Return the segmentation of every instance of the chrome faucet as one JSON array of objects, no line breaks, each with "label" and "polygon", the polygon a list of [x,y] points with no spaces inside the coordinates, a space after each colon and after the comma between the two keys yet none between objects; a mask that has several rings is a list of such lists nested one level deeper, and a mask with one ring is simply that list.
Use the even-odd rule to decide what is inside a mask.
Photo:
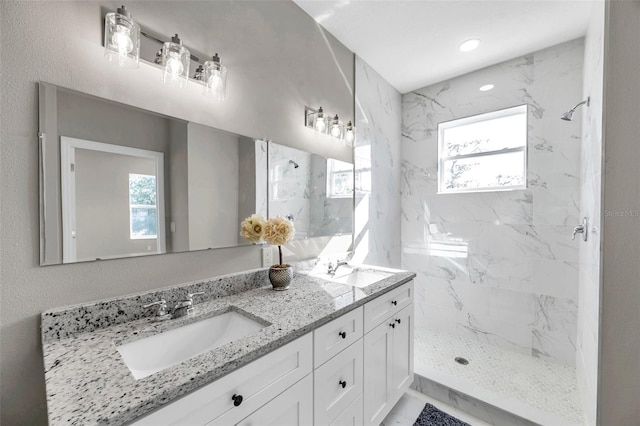
[{"label": "chrome faucet", "polygon": [[161,321],[171,319],[171,315],[168,311],[167,302],[163,299],[142,306],[146,309],[154,306],[158,306],[155,317],[153,317],[153,321]]},{"label": "chrome faucet", "polygon": [[193,313],[193,296],[205,294],[202,292],[193,293],[187,294],[186,298],[177,303],[170,313],[167,304],[164,299],[144,305],[143,308],[149,308],[154,306],[158,306],[155,317],[153,317],[153,321],[161,321],[171,319],[175,319],[190,315]]},{"label": "chrome faucet", "polygon": [[177,303],[173,309],[172,314],[173,319],[181,318],[187,315],[191,315],[193,312],[193,296],[200,295],[204,294],[204,292],[198,292],[192,293],[187,294],[186,298]]},{"label": "chrome faucet", "polygon": [[332,275],[334,275],[339,267],[344,265],[348,265],[348,262],[343,260],[344,261],[338,261],[334,264],[333,262],[329,261],[327,267],[327,274]]}]

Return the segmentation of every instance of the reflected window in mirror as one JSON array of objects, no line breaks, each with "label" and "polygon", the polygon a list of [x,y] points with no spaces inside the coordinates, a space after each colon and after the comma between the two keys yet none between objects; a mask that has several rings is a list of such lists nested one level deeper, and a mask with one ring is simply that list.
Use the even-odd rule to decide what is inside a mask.
[{"label": "reflected window in mirror", "polygon": [[130,239],[156,239],[158,235],[157,222],[157,199],[156,176],[135,174],[131,173],[129,176],[129,196],[130,218]]},{"label": "reflected window in mirror", "polygon": [[347,198],[353,196],[354,181],[353,176],[353,165],[348,163],[333,159],[327,159],[327,198]]}]

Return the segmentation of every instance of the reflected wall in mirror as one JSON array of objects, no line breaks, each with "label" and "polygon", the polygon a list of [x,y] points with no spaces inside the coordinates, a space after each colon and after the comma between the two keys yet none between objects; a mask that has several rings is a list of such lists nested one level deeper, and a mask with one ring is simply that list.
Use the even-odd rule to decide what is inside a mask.
[{"label": "reflected wall in mirror", "polygon": [[267,215],[267,142],[166,116],[92,96],[46,83],[40,83],[41,265],[45,265],[236,246],[249,244],[239,236],[239,223],[245,217],[256,212]]},{"label": "reflected wall in mirror", "polygon": [[312,154],[293,148],[269,142],[268,162],[269,166],[269,200],[268,209],[270,217],[281,215],[293,220],[296,231],[294,239],[304,239],[314,237],[353,235],[353,214],[354,200],[353,196],[354,170],[353,164]]}]

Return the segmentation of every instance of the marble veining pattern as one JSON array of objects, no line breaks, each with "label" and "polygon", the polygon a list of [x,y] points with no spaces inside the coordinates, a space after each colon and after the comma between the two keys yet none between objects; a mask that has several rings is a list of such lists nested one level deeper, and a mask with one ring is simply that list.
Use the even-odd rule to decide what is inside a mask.
[{"label": "marble veining pattern", "polygon": [[[333,283],[298,272],[292,282],[290,290],[283,292],[272,291],[263,270],[217,278],[198,283],[191,283],[159,291],[89,304],[86,308],[76,306],[48,311],[43,314],[43,347],[49,421],[51,425],[62,424],[124,424],[257,358],[311,331],[321,325],[412,279],[416,274],[402,271],[362,289]],[[134,379],[117,351],[116,344],[128,342],[206,318],[230,309],[238,310],[269,325],[259,331],[139,380]],[[162,322],[153,322],[144,316],[139,304],[159,297],[185,293],[195,288],[207,291],[207,295],[195,307],[194,316]],[[245,291],[239,292],[231,290],[236,283]]]},{"label": "marble veining pattern", "polygon": [[[556,360],[571,366],[575,365],[578,293],[578,241],[571,241],[572,228],[581,221],[580,204],[580,185],[581,125],[579,116],[572,123],[560,120],[561,114],[581,99],[584,40],[578,39],[420,89],[403,95],[402,116],[402,238],[402,267],[416,271],[416,324],[441,329],[536,357]],[[528,104],[527,188],[522,190],[450,194],[438,194],[438,123],[523,104]],[[492,91],[481,92],[477,89],[488,82],[496,85]]]},{"label": "marble veining pattern", "polygon": [[361,58],[356,56],[356,141],[354,154],[356,178],[358,185],[356,193],[355,223],[356,229],[354,258],[357,262],[388,267],[399,267],[401,255],[400,233],[401,225],[400,213],[401,161],[401,95]]}]

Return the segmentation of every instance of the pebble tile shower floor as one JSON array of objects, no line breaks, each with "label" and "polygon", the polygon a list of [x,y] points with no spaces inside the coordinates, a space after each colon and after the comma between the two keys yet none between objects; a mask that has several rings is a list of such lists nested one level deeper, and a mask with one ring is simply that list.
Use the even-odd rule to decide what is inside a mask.
[{"label": "pebble tile shower floor", "polygon": [[[415,327],[415,372],[421,374],[421,369],[426,371],[432,369],[471,383],[506,398],[514,398],[525,404],[543,411],[563,417],[572,423],[582,423],[582,411],[580,407],[575,368],[469,339],[451,333],[420,327]],[[464,357],[469,361],[469,365],[461,365],[453,360],[457,357]]]}]

